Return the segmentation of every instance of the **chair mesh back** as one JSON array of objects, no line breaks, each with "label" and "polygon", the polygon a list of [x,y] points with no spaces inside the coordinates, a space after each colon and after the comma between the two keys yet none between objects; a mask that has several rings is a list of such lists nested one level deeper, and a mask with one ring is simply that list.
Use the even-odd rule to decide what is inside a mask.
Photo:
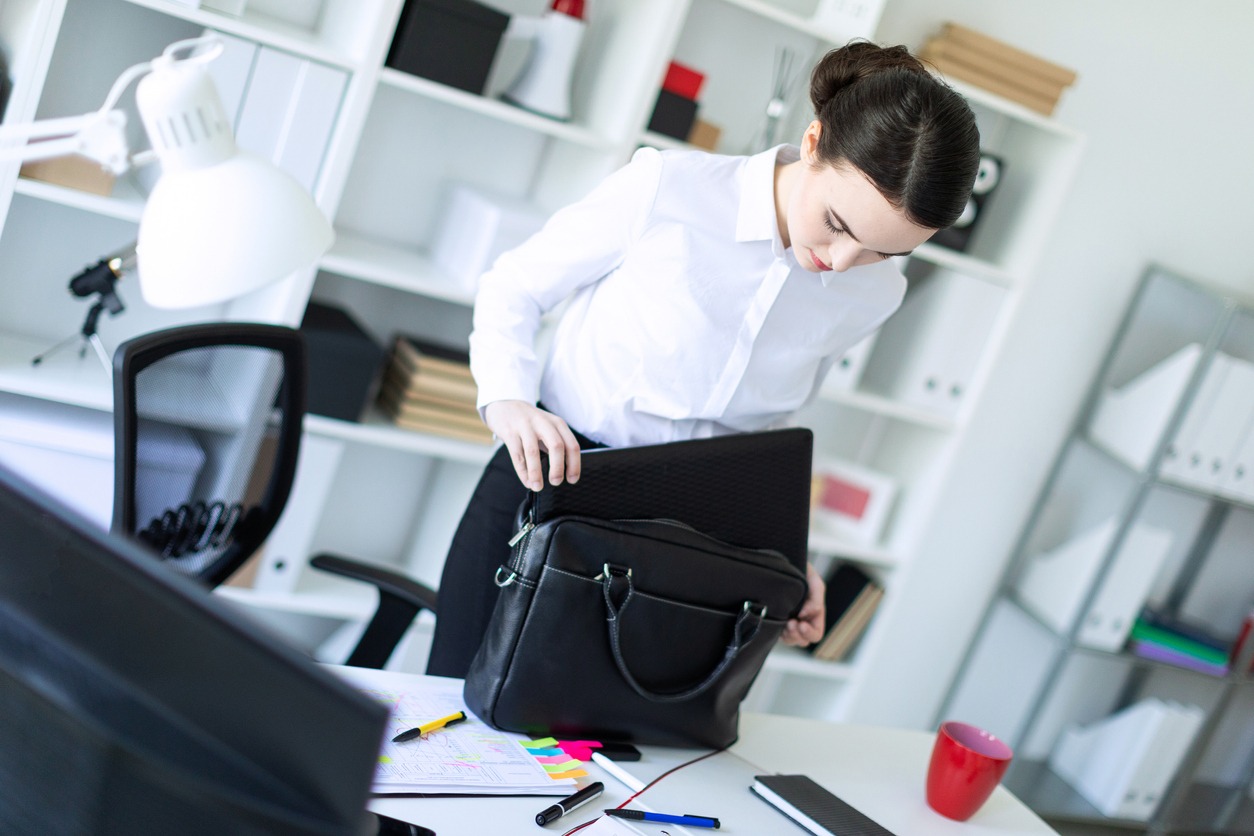
[{"label": "chair mesh back", "polygon": [[134,501],[134,534],[182,573],[200,578],[219,569],[225,559],[244,561],[261,542],[250,533],[249,519],[272,473],[276,451],[275,434],[284,417],[275,399],[283,383],[284,359],[278,350],[255,346],[217,345],[184,350],[158,360],[136,374],[134,386],[136,414]]}]

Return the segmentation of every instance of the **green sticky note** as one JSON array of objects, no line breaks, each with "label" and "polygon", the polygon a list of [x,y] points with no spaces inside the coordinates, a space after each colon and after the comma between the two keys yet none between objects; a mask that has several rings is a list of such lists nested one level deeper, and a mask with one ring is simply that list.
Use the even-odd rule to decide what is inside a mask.
[{"label": "green sticky note", "polygon": [[556,746],[557,740],[551,737],[541,739],[521,742],[524,747],[529,749],[544,748]]},{"label": "green sticky note", "polygon": [[542,764],[545,771],[550,773],[567,771],[573,769],[579,768],[580,762],[574,759],[558,764]]}]

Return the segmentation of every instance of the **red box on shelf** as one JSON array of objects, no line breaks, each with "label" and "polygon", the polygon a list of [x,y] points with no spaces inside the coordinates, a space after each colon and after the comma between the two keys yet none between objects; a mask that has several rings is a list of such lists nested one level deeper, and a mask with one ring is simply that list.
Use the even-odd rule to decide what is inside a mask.
[{"label": "red box on shelf", "polygon": [[698,99],[700,90],[705,78],[703,74],[677,62],[672,61],[669,65],[662,87],[666,90],[688,100],[694,101]]}]

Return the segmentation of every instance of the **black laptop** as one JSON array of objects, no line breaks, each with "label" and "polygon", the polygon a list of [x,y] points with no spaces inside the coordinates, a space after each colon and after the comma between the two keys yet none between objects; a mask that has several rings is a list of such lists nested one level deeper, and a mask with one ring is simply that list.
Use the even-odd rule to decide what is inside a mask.
[{"label": "black laptop", "polygon": [[813,435],[808,428],[790,428],[634,447],[587,450],[582,453],[581,477],[576,484],[548,485],[534,497],[534,520],[539,523],[557,516],[574,515],[611,519],[675,519],[732,545],[778,550],[804,573],[807,551]]}]

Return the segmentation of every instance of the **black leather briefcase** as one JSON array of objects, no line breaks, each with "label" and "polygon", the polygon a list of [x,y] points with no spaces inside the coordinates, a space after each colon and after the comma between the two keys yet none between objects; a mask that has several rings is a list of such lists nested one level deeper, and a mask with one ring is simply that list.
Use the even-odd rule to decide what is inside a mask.
[{"label": "black leather briefcase", "polygon": [[469,709],[496,728],[527,733],[719,749],[736,740],[740,705],[774,643],[806,597],[805,559],[811,436],[808,430],[779,431],[586,454],[580,483],[542,490],[523,504],[510,561],[497,572],[500,593],[487,634],[466,677],[464,696]]},{"label": "black leather briefcase", "polygon": [[487,635],[467,674],[464,695],[468,707],[481,719],[497,728],[537,735],[618,740],[652,744],[720,748],[736,740],[740,704],[789,617],[798,610],[807,592],[806,577],[781,554],[730,546],[676,522],[659,520],[613,521],[576,517],[561,517],[525,530],[509,564],[497,574],[501,591]]}]

